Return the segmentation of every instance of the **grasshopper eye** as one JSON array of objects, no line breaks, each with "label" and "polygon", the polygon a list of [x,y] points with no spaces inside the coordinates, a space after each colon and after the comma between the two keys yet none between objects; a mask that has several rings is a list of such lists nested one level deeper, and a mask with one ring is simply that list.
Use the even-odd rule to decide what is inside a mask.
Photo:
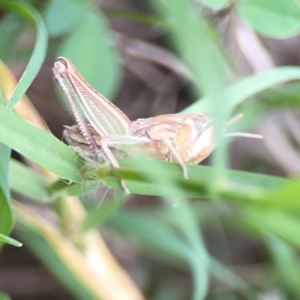
[{"label": "grasshopper eye", "polygon": [[210,130],[214,128],[214,124],[213,120],[206,120],[208,121],[204,123],[203,126],[203,132]]},{"label": "grasshopper eye", "polygon": [[63,77],[65,77],[65,75],[67,67],[64,63],[64,62],[60,60],[56,62],[55,61],[54,67],[54,71],[60,72],[58,73]]},{"label": "grasshopper eye", "polygon": [[195,128],[199,135],[200,135],[212,127],[214,127],[214,121],[210,115],[205,114],[201,114],[194,122],[194,124]]},{"label": "grasshopper eye", "polygon": [[54,70],[59,73],[63,78],[67,77],[67,73],[74,72],[74,66],[68,61],[64,58],[60,56],[54,64]]},{"label": "grasshopper eye", "polygon": [[69,65],[68,61],[64,58],[62,57],[58,57],[58,58],[55,64],[60,63],[62,64],[67,68]]}]

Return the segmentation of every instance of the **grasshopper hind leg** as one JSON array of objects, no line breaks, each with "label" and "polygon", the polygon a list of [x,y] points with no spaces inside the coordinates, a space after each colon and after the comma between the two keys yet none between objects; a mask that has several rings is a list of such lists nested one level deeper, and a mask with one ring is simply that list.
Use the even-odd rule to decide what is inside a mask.
[{"label": "grasshopper hind leg", "polygon": [[175,162],[181,167],[183,174],[184,178],[187,179],[188,179],[188,172],[186,164],[184,162],[177,151],[173,146],[169,140],[167,139],[162,140],[162,142],[166,145],[170,152]]},{"label": "grasshopper hind leg", "polygon": [[[101,147],[104,153],[107,157],[111,163],[114,168],[116,169],[120,168],[120,166],[113,154],[109,148],[105,139],[101,139],[100,144],[101,142]],[[126,195],[129,195],[130,193],[130,192],[127,187],[126,183],[124,179],[121,179],[121,185]]]}]

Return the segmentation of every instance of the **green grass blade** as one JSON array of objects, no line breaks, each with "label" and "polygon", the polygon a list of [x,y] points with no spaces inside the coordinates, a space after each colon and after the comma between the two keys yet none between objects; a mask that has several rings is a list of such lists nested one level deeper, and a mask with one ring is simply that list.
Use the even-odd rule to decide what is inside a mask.
[{"label": "green grass blade", "polygon": [[44,60],[47,48],[47,31],[43,20],[39,13],[35,10],[32,6],[25,2],[5,1],[0,1],[0,6],[1,6],[23,16],[34,24],[37,30],[36,41],[33,52],[28,63],[26,68],[17,85],[12,95],[10,100],[7,105],[8,109],[12,109],[25,93],[35,77],[39,71],[42,64]]},{"label": "green grass blade", "polygon": [[[243,79],[237,83],[221,91],[201,99],[188,107],[181,112],[187,113],[198,112],[212,112],[211,107],[211,102],[217,99],[223,99],[226,103],[226,113],[230,114],[235,107],[240,104],[248,98],[273,86],[279,84],[289,81],[294,80],[300,80],[300,68],[296,67],[280,67],[263,73],[252,75],[248,77]],[[226,99],[223,98],[226,94]]]},{"label": "green grass blade", "polygon": [[22,195],[38,201],[49,201],[49,196],[47,188],[50,184],[48,180],[41,175],[36,172],[23,164],[13,159],[10,161],[9,182],[11,189],[18,193]]},{"label": "green grass blade", "polygon": [[[175,221],[170,224],[164,221],[167,219],[165,217],[173,213],[169,209],[158,217],[152,212],[145,213],[141,213],[125,211],[118,212],[106,223],[110,226],[122,233],[122,235],[127,234],[136,238],[144,248],[147,253],[156,258],[165,262],[169,262],[172,265],[186,266],[188,263],[194,275],[194,286],[195,284],[193,299],[201,299],[206,294],[208,279],[208,264],[206,253],[203,253],[203,248],[198,249],[195,245],[188,242],[178,232],[174,226]],[[181,233],[184,233],[184,237],[186,237],[186,231],[181,230]],[[177,213],[173,218],[178,217]],[[178,211],[180,211],[180,207],[179,205]]]},{"label": "green grass blade", "polygon": [[299,233],[300,229],[299,214],[299,210],[294,210],[293,214],[280,211],[278,211],[275,209],[262,209],[258,207],[252,207],[250,206],[242,212],[244,213],[233,216],[228,220],[237,230],[241,230],[245,232],[253,234],[257,237],[258,236],[262,239],[264,239],[266,235],[271,236],[277,239],[280,239],[290,244],[299,248],[300,246],[300,240]]},{"label": "green grass blade", "polygon": [[[0,227],[1,233],[5,234],[9,234],[13,225],[14,221],[10,202],[10,198],[8,196],[6,191],[7,187],[2,188],[2,186],[0,186]],[[2,181],[1,184],[3,183]]]},{"label": "green grass blade", "polygon": [[214,258],[210,257],[210,270],[213,275],[217,278],[218,278],[222,281],[225,282],[235,290],[238,290],[241,295],[246,299],[251,300],[262,299],[258,297],[258,292],[246,282],[229,269],[222,264]]},{"label": "green grass blade", "polygon": [[[13,217],[12,213],[10,196],[8,180],[9,162],[11,153],[11,149],[6,145],[0,142],[0,221],[0,233],[8,234],[13,226]],[[4,106],[4,98],[0,89],[0,106]]]},{"label": "green grass blade", "polygon": [[108,226],[118,231],[123,235],[133,236],[139,240],[140,244],[144,246],[146,251],[153,256],[164,261],[178,264],[179,265],[185,264],[188,262],[188,258],[191,254],[191,251],[184,241],[180,240],[174,233],[171,227],[166,224],[159,218],[152,213],[141,213],[126,211],[124,211],[118,212],[107,221]]},{"label": "green grass blade", "polygon": [[171,39],[174,45],[182,59],[190,69],[195,77],[194,86],[199,96],[201,94],[208,95],[224,87],[226,78],[225,74],[230,74],[231,70],[225,54],[221,49],[218,39],[206,22],[202,15],[196,13],[197,9],[195,4],[191,1],[179,0],[175,1],[171,0],[156,0],[151,3],[161,15],[163,19],[169,23]]},{"label": "green grass blade", "polygon": [[[167,177],[172,183],[166,187],[162,186],[161,182],[150,181],[146,175],[148,170],[153,166],[153,160],[147,159],[123,159],[119,161],[122,167],[113,173],[125,179],[130,190],[134,193],[148,195],[167,196],[174,197],[203,198],[210,197],[209,188],[214,181],[213,186],[219,196],[226,200],[237,201],[240,203],[256,201],[258,199],[265,199],[266,195],[274,189],[282,187],[286,184],[299,185],[296,181],[273,176],[252,173],[239,171],[225,170],[226,174],[226,180],[220,181],[216,181],[214,177],[215,173],[214,168],[206,166],[188,166],[189,179],[183,179],[182,172],[177,164],[159,161],[155,161],[156,167],[160,165],[161,177]],[[113,188],[119,188],[119,182],[114,178],[110,177],[104,180],[107,185]],[[174,182],[182,191],[173,190]]]},{"label": "green grass blade", "polygon": [[71,196],[79,196],[90,191],[99,187],[99,185],[104,185],[98,180],[94,180],[84,181],[80,183],[76,184],[72,184],[60,180],[55,182],[51,185],[48,188],[49,193],[52,194],[58,193],[62,191],[68,195]]},{"label": "green grass blade", "polygon": [[0,142],[5,144],[14,149],[23,155],[50,171],[65,179],[76,182],[81,182],[81,176],[79,173],[85,162],[69,147],[50,134],[39,128],[35,127],[11,111],[7,109],[2,105],[0,105],[0,124],[1,128],[0,133]]},{"label": "green grass blade", "polygon": [[293,296],[294,299],[300,299],[300,288],[299,284],[300,272],[298,261],[298,255],[294,249],[282,240],[277,238],[273,236],[267,236],[266,240],[270,250],[277,269],[278,274],[280,277],[280,281],[282,285],[286,286]]},{"label": "green grass blade", "polygon": [[[208,263],[208,259],[206,249],[200,233],[199,226],[191,209],[188,202],[183,198],[185,197],[184,190],[177,185],[173,177],[168,176],[164,173],[165,169],[163,164],[156,160],[145,160],[142,165],[144,170],[143,175],[148,182],[153,183],[159,187],[159,191],[165,194],[164,200],[165,200],[167,208],[167,215],[173,228],[176,228],[179,233],[181,238],[178,238],[178,241],[184,241],[189,249],[189,254],[186,254],[186,259],[189,263],[193,276],[194,282],[193,299],[203,299],[207,293],[209,280]],[[178,195],[175,199],[169,195],[171,191],[175,192]],[[178,208],[173,206],[178,203]],[[172,234],[176,237],[175,233]]]},{"label": "green grass blade", "polygon": [[279,186],[271,191],[266,198],[261,204],[257,204],[257,207],[260,207],[264,209],[270,210],[275,209],[284,212],[293,213],[300,210],[300,203],[299,199],[300,191],[300,179],[292,180],[288,182],[281,186]]},{"label": "green grass blade", "polygon": [[8,295],[2,292],[0,292],[0,300],[12,300]]},{"label": "green grass blade", "polygon": [[3,243],[9,244],[16,247],[21,247],[23,244],[20,242],[3,234],[0,234],[0,242],[5,242]]},{"label": "green grass blade", "polygon": [[202,237],[201,228],[196,219],[195,215],[189,202],[187,201],[181,201],[178,208],[170,212],[174,223],[178,229],[188,241],[193,251],[193,255],[189,256],[190,267],[192,271],[194,284],[193,299],[204,299],[207,294],[209,286],[209,282],[210,276],[208,262],[208,255],[205,244]]},{"label": "green grass blade", "polygon": [[94,206],[93,210],[90,210],[89,213],[81,225],[82,231],[87,231],[101,225],[102,224],[115,213],[119,209],[120,209],[127,199],[124,195],[121,196],[109,199],[106,200],[105,203],[101,204],[100,206],[96,208]]}]

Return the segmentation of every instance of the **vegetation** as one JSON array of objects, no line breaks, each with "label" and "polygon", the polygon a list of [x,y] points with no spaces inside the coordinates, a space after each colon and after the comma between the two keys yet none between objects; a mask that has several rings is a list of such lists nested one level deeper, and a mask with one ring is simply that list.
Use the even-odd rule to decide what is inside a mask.
[{"label": "vegetation", "polygon": [[[300,105],[299,88],[300,68],[293,66],[276,66],[271,56],[259,39],[259,35],[279,40],[300,33],[300,4],[293,0],[246,0],[240,1],[218,0],[146,0],[142,11],[107,9],[87,0],[15,1],[0,0],[0,57],[3,62],[0,67],[0,242],[19,247],[23,244],[35,254],[70,292],[77,299],[271,299],[271,295],[280,299],[299,299],[300,196],[299,171],[299,117],[296,113]],[[220,141],[210,160],[210,166],[188,166],[189,179],[183,179],[177,164],[150,160],[120,159],[121,168],[115,171],[107,164],[91,167],[69,147],[49,132],[45,123],[24,94],[36,77],[44,61],[59,56],[68,57],[93,87],[110,99],[116,96],[124,80],[124,67],[134,73],[134,67],[127,58],[131,56],[145,61],[150,65],[179,78],[184,91],[195,102],[185,108],[183,112],[208,112],[222,123],[241,112],[245,119],[231,127],[239,131],[254,127],[264,135],[264,142],[256,142],[256,150],[266,145],[265,155],[252,155],[249,151],[242,154],[241,162],[235,165],[238,170],[232,170],[229,147],[230,138]],[[107,22],[113,19],[155,29],[159,36],[155,41],[147,42],[113,31]],[[134,281],[111,253],[99,232],[99,228],[113,240],[126,243],[118,249],[132,251],[131,265]],[[230,236],[241,237],[243,245],[259,244],[264,258],[257,259],[254,252],[250,263],[232,264],[240,254],[231,241]],[[145,205],[139,205],[123,194],[119,182],[124,179],[132,194],[150,196]],[[27,66],[17,84],[6,66],[25,62]],[[263,123],[271,112],[284,113],[290,107],[288,122]],[[102,202],[96,191],[107,186],[116,191]],[[240,67],[238,54],[233,55],[228,44],[236,48],[246,68]],[[22,161],[11,158],[11,148],[22,155]],[[9,237],[13,228],[18,240]],[[0,299],[9,299],[8,295],[1,293]],[[219,125],[216,130],[220,132],[225,128]],[[31,45],[30,40],[34,35],[36,40]],[[21,43],[25,36],[30,42]]]}]

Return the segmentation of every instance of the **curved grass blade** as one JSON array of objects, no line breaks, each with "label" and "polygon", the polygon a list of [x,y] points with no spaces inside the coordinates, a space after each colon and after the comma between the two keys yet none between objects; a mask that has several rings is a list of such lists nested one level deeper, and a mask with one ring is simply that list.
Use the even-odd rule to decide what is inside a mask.
[{"label": "curved grass blade", "polygon": [[0,292],[0,300],[12,300],[6,293]]},{"label": "curved grass blade", "polygon": [[12,238],[11,238],[8,236],[1,234],[0,235],[0,242],[5,242],[3,243],[9,244],[16,247],[21,247],[23,244],[20,242]]},{"label": "curved grass blade", "polygon": [[32,6],[25,2],[5,1],[1,1],[0,6],[1,6],[23,16],[34,24],[37,30],[36,42],[34,48],[34,49],[26,68],[13,93],[10,100],[7,105],[8,109],[12,109],[25,93],[28,88],[39,71],[42,64],[44,60],[47,48],[47,31],[43,20],[39,13],[35,10]]},{"label": "curved grass blade", "polygon": [[221,91],[201,99],[182,111],[184,113],[201,112],[205,112],[212,113],[212,107],[211,103],[217,99],[220,99],[217,101],[225,101],[227,106],[223,105],[225,110],[224,114],[230,114],[234,108],[248,98],[273,86],[282,83],[293,80],[300,80],[300,68],[296,67],[281,67],[259,74],[255,74],[243,79],[237,83],[222,90]]}]

